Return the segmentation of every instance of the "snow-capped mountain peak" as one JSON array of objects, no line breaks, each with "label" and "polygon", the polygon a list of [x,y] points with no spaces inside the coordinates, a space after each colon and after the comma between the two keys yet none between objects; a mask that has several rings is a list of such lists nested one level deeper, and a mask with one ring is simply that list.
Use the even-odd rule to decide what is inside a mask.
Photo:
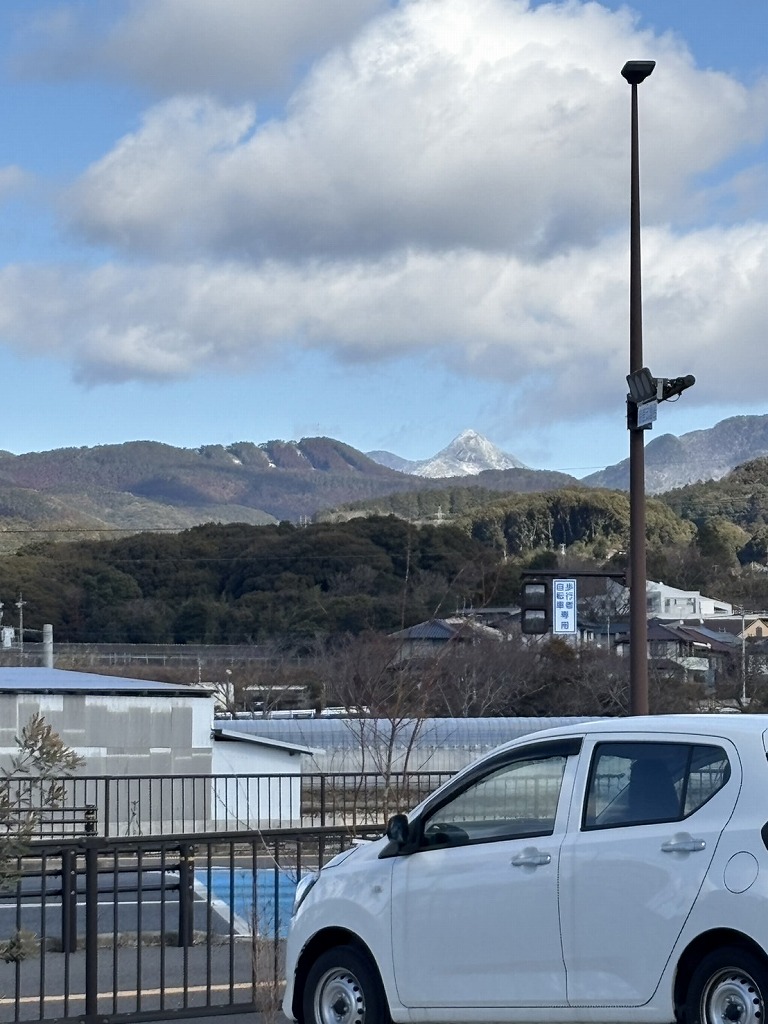
[{"label": "snow-capped mountain peak", "polygon": [[514,468],[528,468],[513,455],[504,452],[482,435],[470,428],[462,432],[447,446],[430,459],[413,462],[407,470],[410,474],[431,478],[475,475],[486,470],[504,470]]}]

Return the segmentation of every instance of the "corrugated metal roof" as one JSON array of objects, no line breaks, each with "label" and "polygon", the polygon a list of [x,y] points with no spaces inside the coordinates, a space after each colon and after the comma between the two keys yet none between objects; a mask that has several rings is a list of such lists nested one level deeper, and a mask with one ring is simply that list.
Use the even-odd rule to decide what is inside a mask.
[{"label": "corrugated metal roof", "polygon": [[183,686],[148,680],[38,667],[0,667],[0,692],[9,693],[59,694],[68,693],[103,695],[144,696],[176,696],[209,698],[212,691],[197,687]]}]

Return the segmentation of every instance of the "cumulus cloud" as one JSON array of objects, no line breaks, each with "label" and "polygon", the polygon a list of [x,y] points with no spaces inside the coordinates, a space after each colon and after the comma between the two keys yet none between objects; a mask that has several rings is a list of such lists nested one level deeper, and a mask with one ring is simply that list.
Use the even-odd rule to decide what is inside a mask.
[{"label": "cumulus cloud", "polygon": [[65,78],[86,74],[125,79],[160,94],[211,92],[233,95],[269,93],[290,84],[298,68],[350,36],[378,11],[386,9],[386,0],[176,0],[113,0],[109,5],[98,4],[62,5],[35,21],[34,31],[28,31],[24,55],[17,62],[18,69],[37,76],[43,71],[52,77]]},{"label": "cumulus cloud", "polygon": [[373,257],[408,246],[438,250],[460,247],[510,251],[536,260],[573,245],[589,245],[626,218],[629,90],[618,74],[626,55],[655,56],[660,66],[642,92],[644,213],[652,219],[684,220],[701,214],[701,194],[694,209],[685,198],[693,180],[768,130],[768,84],[748,88],[723,74],[696,70],[687,51],[672,38],[639,33],[627,13],[614,14],[595,4],[544,5],[532,11],[523,0],[413,0],[371,23],[346,49],[336,49],[320,62],[292,97],[284,117],[258,123],[255,115],[196,98],[174,99],[149,111],[141,128],[88,170],[70,196],[72,222],[90,239],[130,251],[173,257],[193,252],[227,258]]},{"label": "cumulus cloud", "polygon": [[[339,40],[354,22],[354,5],[379,15],[311,66],[283,110],[267,120],[243,94],[237,103],[222,98],[218,35],[203,40],[206,12],[219,11],[230,34],[244,17],[278,17],[291,3],[156,0],[128,4],[128,14],[102,38],[101,60],[111,53],[122,68],[152,24],[163,40],[184,9],[192,20],[186,48],[209,46],[208,58],[198,57],[199,95],[191,95],[171,67],[166,88],[182,92],[148,108],[140,126],[89,168],[62,198],[62,214],[81,237],[112,249],[112,262],[94,269],[9,267],[0,272],[0,334],[12,344],[70,359],[81,381],[170,380],[215,369],[254,369],[278,346],[331,351],[342,364],[429,353],[462,376],[508,381],[526,392],[527,416],[567,416],[607,407],[624,393],[627,353],[629,90],[618,73],[626,58],[656,58],[659,66],[641,92],[644,284],[647,359],[658,375],[696,374],[699,382],[689,401],[715,405],[727,394],[762,401],[760,377],[743,373],[763,344],[768,225],[758,220],[765,168],[741,165],[732,178],[711,176],[768,131],[768,82],[746,86],[721,73],[698,70],[680,41],[639,31],[629,12],[612,13],[594,2],[530,5],[522,0],[405,0],[398,5],[333,0],[333,32],[314,28],[313,41]],[[296,54],[309,46],[276,32],[276,47]],[[727,202],[738,202],[739,224],[732,215],[713,228]]]},{"label": "cumulus cloud", "polygon": [[[626,238],[615,237],[587,250],[575,250],[532,265],[510,255],[461,251],[446,253],[414,252],[374,262],[227,264],[168,265],[142,268],[111,265],[89,271],[10,269],[0,272],[0,332],[25,348],[71,358],[83,382],[176,378],[211,368],[253,369],[268,359],[274,345],[332,350],[341,362],[391,358],[409,352],[430,353],[459,373],[530,385],[528,413],[535,416],[545,394],[548,418],[556,405],[561,416],[607,406],[623,393],[626,368]],[[745,402],[763,399],[763,378],[742,372],[764,341],[764,283],[768,269],[768,229],[764,224],[703,231],[682,237],[660,228],[646,233],[645,321],[647,353],[658,375],[697,374],[696,401],[714,404],[726,393],[738,393]]]}]

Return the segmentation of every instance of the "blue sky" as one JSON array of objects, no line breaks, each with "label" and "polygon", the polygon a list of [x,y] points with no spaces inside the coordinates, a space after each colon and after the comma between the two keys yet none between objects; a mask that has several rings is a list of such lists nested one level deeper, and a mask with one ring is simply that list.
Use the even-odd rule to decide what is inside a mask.
[{"label": "blue sky", "polygon": [[626,59],[656,59],[656,71],[640,90],[645,360],[658,377],[695,373],[697,386],[660,410],[653,436],[710,427],[725,416],[766,412],[765,326],[768,316],[768,2],[692,0],[546,4],[511,0],[78,0],[5,0],[0,7],[0,342],[5,402],[0,448],[18,452],[149,438],[181,446],[328,435],[364,450],[387,449],[409,458],[427,458],[469,426],[534,467],[584,474],[627,456],[624,399],[627,364],[629,90],[619,73]]}]

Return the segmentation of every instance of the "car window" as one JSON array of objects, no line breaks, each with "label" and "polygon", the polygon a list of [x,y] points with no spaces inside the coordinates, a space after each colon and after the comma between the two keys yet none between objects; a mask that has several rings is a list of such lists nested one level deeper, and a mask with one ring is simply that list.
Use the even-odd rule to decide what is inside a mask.
[{"label": "car window", "polygon": [[726,782],[731,772],[726,752],[718,746],[705,744],[633,742],[629,743],[606,743],[597,745],[593,756],[583,820],[584,829],[612,827],[682,820],[707,802]]},{"label": "car window", "polygon": [[500,767],[475,781],[429,815],[424,822],[424,846],[455,845],[520,837],[548,835],[553,832],[557,808],[567,756],[561,754],[518,760]]},{"label": "car window", "polygon": [[730,777],[730,765],[724,749],[714,746],[702,745],[693,748],[692,758],[688,773],[684,804],[685,815],[692,813],[709,800],[717,791],[723,787]]}]

